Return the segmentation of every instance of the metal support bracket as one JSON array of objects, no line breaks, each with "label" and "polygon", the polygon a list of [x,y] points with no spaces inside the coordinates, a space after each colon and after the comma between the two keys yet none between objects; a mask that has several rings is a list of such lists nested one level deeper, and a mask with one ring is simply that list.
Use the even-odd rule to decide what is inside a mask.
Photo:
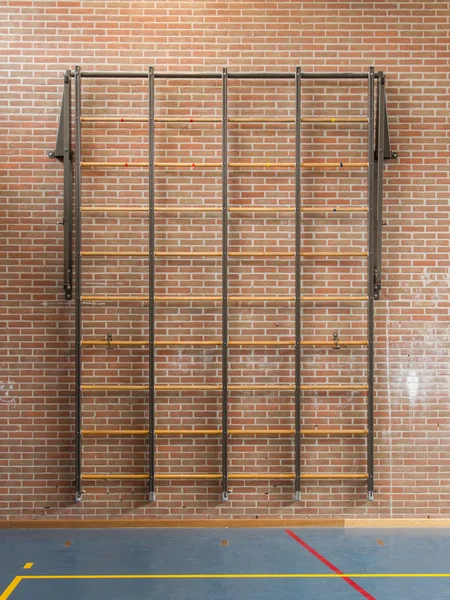
[{"label": "metal support bracket", "polygon": [[76,492],[75,497],[75,502],[77,503],[81,503],[82,501],[82,493],[80,492]]},{"label": "metal support bracket", "polygon": [[369,491],[368,494],[368,501],[373,501],[374,499],[374,493],[373,491]]},{"label": "metal support bracket", "polygon": [[149,502],[154,503],[152,502],[156,502],[156,492],[152,491],[153,492],[149,492]]},{"label": "metal support bracket", "polygon": [[73,270],[72,266],[73,262],[72,253],[72,219],[73,173],[72,162],[73,156],[71,138],[71,71],[69,70],[64,73],[64,85],[58,129],[55,149],[47,153],[50,158],[55,158],[63,163],[64,167],[64,199],[62,224],[64,228],[64,281],[63,286],[66,300],[72,300],[72,276]]},{"label": "metal support bracket", "polygon": [[225,492],[222,492],[222,502],[226,503],[227,501],[228,503],[229,497],[228,493],[227,491],[223,491]]},{"label": "metal support bracket", "polygon": [[300,501],[301,499],[301,493],[300,491],[296,491],[294,495],[294,501]]}]

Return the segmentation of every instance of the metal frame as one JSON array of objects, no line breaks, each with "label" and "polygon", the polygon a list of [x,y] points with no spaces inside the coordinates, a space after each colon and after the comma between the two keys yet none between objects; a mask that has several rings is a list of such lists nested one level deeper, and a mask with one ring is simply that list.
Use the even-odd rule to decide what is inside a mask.
[{"label": "metal frame", "polygon": [[301,468],[300,464],[301,454],[301,335],[301,225],[301,83],[302,75],[301,68],[297,66],[296,70],[295,89],[295,112],[296,116],[295,137],[295,250],[295,448],[294,452],[295,460],[295,484],[294,499],[298,502],[301,498]]},{"label": "metal frame", "polygon": [[368,239],[367,292],[368,296],[367,313],[367,418],[368,425],[367,444],[367,472],[368,478],[367,482],[368,500],[372,501],[374,497],[373,480],[373,470],[374,466],[373,455],[373,396],[374,374],[374,351],[373,347],[374,339],[374,298],[375,288],[373,279],[375,259],[375,235],[376,213],[374,202],[375,191],[374,164],[374,68],[370,66],[368,77],[368,117],[367,148],[368,159],[367,180],[368,208],[367,232]]},{"label": "metal frame", "polygon": [[[374,497],[373,402],[374,390],[374,301],[378,299],[381,286],[382,206],[384,160],[397,158],[397,153],[391,151],[386,106],[384,73],[371,67],[366,73],[304,73],[298,66],[294,73],[229,73],[225,67],[221,73],[157,73],[149,66],[148,73],[134,72],[84,72],[77,66],[73,72],[69,70],[64,73],[64,91],[56,147],[48,156],[64,161],[64,287],[67,300],[72,297],[72,164],[71,137],[71,77],[75,77],[75,175],[76,333],[76,501],[82,501],[82,479],[148,479],[149,501],[156,501],[156,479],[221,479],[222,501],[228,501],[228,479],[294,479],[296,501],[301,499],[301,479],[367,479],[368,500]],[[165,121],[155,117],[155,83],[156,79],[222,79],[222,118],[205,118],[200,120],[222,123],[222,159],[220,163],[202,163],[194,166],[222,168],[222,205],[214,208],[190,207],[199,211],[219,210],[222,214],[222,252],[182,253],[178,255],[220,256],[222,260],[222,292],[220,296],[155,296],[155,257],[175,254],[155,252],[155,212],[164,208],[155,206],[155,167],[184,168],[192,163],[156,163],[154,143],[155,122]],[[148,167],[148,183],[149,253],[133,253],[149,259],[149,296],[82,296],[82,211],[105,210],[101,207],[81,207],[82,167],[107,166]],[[286,209],[295,212],[295,252],[275,253],[228,252],[228,212],[237,209],[228,207],[228,169],[234,167],[295,169],[295,207]],[[109,78],[148,78],[148,117],[133,120],[148,121],[148,163],[84,163],[82,159],[82,121],[95,119],[82,118],[81,93],[81,79],[90,77]],[[291,119],[250,118],[228,119],[228,79],[295,79],[295,163],[228,163],[228,122],[290,122]],[[82,389],[148,389],[149,430],[120,430],[102,431],[82,429]],[[157,345],[183,345],[220,345],[222,349],[222,381],[220,386],[155,386],[155,350]],[[155,430],[155,393],[157,389],[216,389],[222,392],[222,427],[216,430]],[[149,301],[149,332],[147,341],[124,342],[82,341],[82,301],[87,300],[122,301]],[[302,163],[301,158],[301,122],[367,122],[367,163]],[[175,342],[155,340],[155,302],[160,301],[222,301],[222,335],[220,340],[197,342]],[[295,296],[228,296],[228,258],[252,255],[295,256]],[[295,302],[295,338],[290,342],[236,342],[228,340],[228,303],[242,301]],[[293,390],[295,394],[295,426],[293,430],[241,430],[228,428],[228,391],[235,390],[271,389]],[[367,212],[368,253],[330,252],[301,252],[301,218],[302,212]],[[89,435],[147,435],[149,448],[148,473],[130,476],[82,474],[82,433]],[[82,346],[113,345],[148,345],[149,377],[148,385],[82,385]],[[228,347],[237,346],[295,346],[295,385],[243,386],[228,384]],[[301,296],[301,257],[347,256],[367,256],[367,296]],[[314,168],[367,167],[367,208],[352,208],[301,206],[301,169]],[[220,435],[222,443],[222,469],[220,474],[155,474],[155,439],[157,433],[163,435]],[[368,119],[334,118],[302,118],[301,103],[301,79],[367,79]],[[341,340],[336,335],[333,341],[318,340],[306,342],[301,340],[301,301],[342,301],[367,301],[367,341]],[[358,389],[367,391],[367,429],[330,429],[314,430],[301,428],[301,391],[318,390],[343,390]],[[334,385],[301,385],[302,346],[322,345],[338,349],[342,346],[367,345],[367,385],[338,386]],[[295,444],[294,473],[260,474],[234,474],[228,472],[228,435],[275,435],[294,435]],[[302,435],[365,435],[367,439],[367,473],[325,474],[301,473],[301,439]],[[250,207],[238,210],[284,212],[276,207]],[[87,256],[103,255],[95,252],[85,252]],[[117,256],[124,253],[111,252],[104,254]],[[189,210],[175,207],[173,211]],[[377,102],[375,108],[375,80]],[[128,210],[126,206],[116,210]]]},{"label": "metal frame", "polygon": [[225,503],[228,499],[228,70],[224,68],[222,74],[222,499]]},{"label": "metal frame", "polygon": [[75,498],[76,502],[81,502],[82,498],[82,377],[82,349],[81,345],[82,339],[82,307],[81,303],[82,289],[81,257],[82,247],[82,224],[81,201],[81,190],[82,172],[81,168],[82,156],[81,111],[81,69],[77,66],[75,69],[75,145],[76,151],[75,191],[76,225],[76,321],[75,327],[76,361],[76,438],[75,442],[76,446],[76,491]]},{"label": "metal frame", "polygon": [[153,67],[149,67],[148,76],[148,102],[149,166],[148,174],[149,180],[148,186],[149,198],[149,261],[148,272],[149,302],[148,306],[149,324],[148,342],[149,352],[149,396],[148,400],[149,420],[148,448],[149,458],[149,502],[156,501],[155,480],[155,365],[155,344],[154,339],[155,301],[154,286],[155,276],[155,187],[154,158],[155,154],[154,145],[154,129],[155,95],[154,83],[155,75]]}]

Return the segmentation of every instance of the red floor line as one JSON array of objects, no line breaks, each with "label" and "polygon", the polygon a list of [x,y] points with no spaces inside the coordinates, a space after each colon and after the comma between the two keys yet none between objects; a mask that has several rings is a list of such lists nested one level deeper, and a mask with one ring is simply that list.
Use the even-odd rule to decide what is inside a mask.
[{"label": "red floor line", "polygon": [[[323,556],[315,550],[310,546],[303,540],[290,530],[285,530],[286,533],[297,542],[304,548],[336,574],[343,575],[344,573]],[[365,590],[358,584],[350,578],[345,576],[341,579],[352,587],[362,595],[367,600],[375,600],[377,599]]]}]

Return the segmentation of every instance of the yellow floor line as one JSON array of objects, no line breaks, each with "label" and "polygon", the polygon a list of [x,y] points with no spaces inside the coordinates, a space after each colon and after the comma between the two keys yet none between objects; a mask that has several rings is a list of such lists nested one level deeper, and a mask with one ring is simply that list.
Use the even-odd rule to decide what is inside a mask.
[{"label": "yellow floor line", "polygon": [[23,567],[23,569],[31,569],[34,564],[35,563],[30,562],[26,563]]},{"label": "yellow floor line", "polygon": [[[315,573],[311,574],[305,573],[284,573],[265,574],[260,574],[132,574],[126,574],[120,575],[116,574],[106,575],[26,575],[18,579],[91,579],[153,579],[269,579],[292,578],[391,578],[445,578],[450,577],[450,573],[346,573],[342,574],[328,573]],[[0,596],[0,600],[4,600],[4,596]]]},{"label": "yellow floor line", "polygon": [[0,597],[0,600],[7,600],[10,596],[11,594],[21,581],[23,577],[17,576],[11,581],[11,582],[8,587],[4,590]]}]

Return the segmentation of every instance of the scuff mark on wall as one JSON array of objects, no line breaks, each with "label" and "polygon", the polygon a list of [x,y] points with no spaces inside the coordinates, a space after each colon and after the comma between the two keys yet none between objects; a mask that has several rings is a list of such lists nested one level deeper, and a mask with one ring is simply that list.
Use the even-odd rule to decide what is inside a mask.
[{"label": "scuff mark on wall", "polygon": [[17,398],[14,396],[14,385],[9,382],[0,382],[0,403],[8,406],[15,407]]}]

